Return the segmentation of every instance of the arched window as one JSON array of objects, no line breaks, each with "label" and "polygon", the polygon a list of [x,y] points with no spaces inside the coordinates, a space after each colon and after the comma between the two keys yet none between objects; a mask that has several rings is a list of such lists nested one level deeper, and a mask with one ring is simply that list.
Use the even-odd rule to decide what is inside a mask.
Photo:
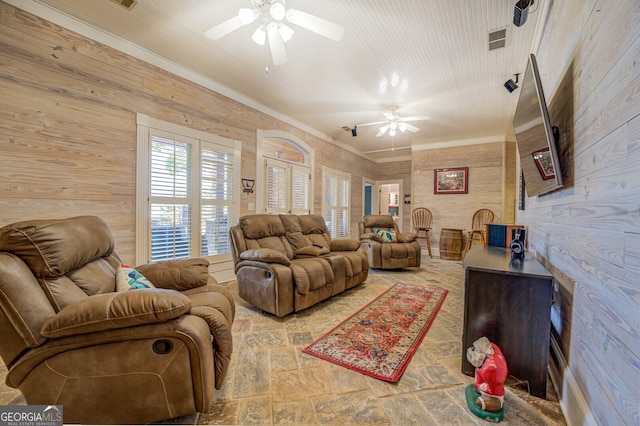
[{"label": "arched window", "polygon": [[308,147],[303,141],[288,133],[276,131],[258,131],[258,137],[257,164],[263,168],[258,171],[257,176],[261,176],[262,183],[258,189],[258,212],[277,214],[282,213],[309,214],[312,209],[313,150]]}]

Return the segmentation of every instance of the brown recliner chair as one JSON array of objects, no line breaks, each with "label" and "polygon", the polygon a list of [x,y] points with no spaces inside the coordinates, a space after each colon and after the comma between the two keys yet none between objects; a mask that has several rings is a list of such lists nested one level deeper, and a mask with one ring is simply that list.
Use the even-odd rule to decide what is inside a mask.
[{"label": "brown recliner chair", "polygon": [[116,291],[116,274],[122,262],[116,253],[110,229],[101,219],[93,216],[83,216],[69,219],[24,221],[0,228],[0,354],[8,369],[6,384],[22,391],[26,404],[63,406],[64,423],[147,423],[198,412],[208,412],[212,405],[214,388],[221,387],[227,371],[232,349],[231,326],[236,312],[232,295],[208,275],[208,261],[201,259],[174,260],[143,265],[137,268],[156,288]]},{"label": "brown recliner chair", "polygon": [[[388,215],[366,215],[359,224],[359,233],[361,242],[365,242],[370,267],[377,269],[397,269],[411,267],[419,267],[421,263],[421,248],[419,243],[416,239],[416,234],[399,232],[397,225],[394,221],[392,216]],[[390,238],[384,238],[389,234],[394,235]]]}]

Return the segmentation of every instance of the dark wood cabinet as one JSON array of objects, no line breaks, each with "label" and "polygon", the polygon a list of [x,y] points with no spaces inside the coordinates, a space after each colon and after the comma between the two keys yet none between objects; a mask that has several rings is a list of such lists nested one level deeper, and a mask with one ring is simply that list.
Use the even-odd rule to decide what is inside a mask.
[{"label": "dark wood cabinet", "polygon": [[552,298],[552,275],[528,252],[524,259],[512,260],[510,250],[499,247],[474,245],[466,255],[463,263],[465,268],[465,296],[462,353],[462,373],[473,376],[476,369],[467,361],[466,352],[478,338],[485,336],[500,347],[506,360],[510,377],[528,382],[530,395],[546,398],[550,337],[550,313]]}]

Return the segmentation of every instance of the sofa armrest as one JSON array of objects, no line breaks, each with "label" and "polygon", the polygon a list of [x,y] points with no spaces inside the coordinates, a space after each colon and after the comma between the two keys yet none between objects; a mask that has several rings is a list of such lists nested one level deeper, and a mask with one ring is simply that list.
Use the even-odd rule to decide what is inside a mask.
[{"label": "sofa armrest", "polygon": [[400,243],[409,243],[415,241],[417,237],[415,233],[413,233],[401,232],[397,234],[397,242]]},{"label": "sofa armrest", "polygon": [[352,238],[339,238],[331,240],[330,249],[332,251],[356,251],[360,246],[360,241],[356,239]]},{"label": "sofa armrest", "polygon": [[143,275],[158,288],[162,288],[176,290],[180,291],[203,286],[209,282],[209,261],[203,258],[192,258],[188,259],[179,259],[155,262],[137,266],[135,269]]},{"label": "sofa armrest", "polygon": [[244,251],[240,254],[240,259],[245,260],[249,260],[270,263],[279,263],[289,267],[290,261],[288,257],[284,254],[276,250],[267,248],[260,248],[258,249],[252,249]]},{"label": "sofa armrest", "polygon": [[176,291],[160,289],[141,289],[123,292],[106,293],[89,297],[80,302],[68,305],[43,324],[41,333],[44,337],[53,338],[96,332],[112,329],[124,328],[143,324],[158,323],[176,318],[190,311],[192,304],[188,297]]}]

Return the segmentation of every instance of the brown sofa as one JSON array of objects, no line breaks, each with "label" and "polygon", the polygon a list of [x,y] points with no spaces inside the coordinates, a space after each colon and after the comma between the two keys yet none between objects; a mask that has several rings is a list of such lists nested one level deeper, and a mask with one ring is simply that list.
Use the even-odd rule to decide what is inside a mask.
[{"label": "brown sofa", "polygon": [[[391,215],[366,215],[359,224],[359,233],[360,239],[364,244],[368,257],[370,267],[377,269],[397,269],[411,267],[419,267],[421,263],[421,248],[414,233],[400,233],[397,226]],[[379,234],[383,234],[388,231],[395,235],[395,241],[387,241]]]},{"label": "brown sofa", "polygon": [[[214,387],[222,387],[232,351],[231,329],[236,307],[231,294],[208,275],[208,261],[201,259],[174,260],[140,266],[135,269],[152,282],[150,288],[124,290],[131,281],[122,279],[122,263],[115,251],[112,235],[106,223],[93,215],[68,219],[24,221],[0,228],[0,354],[8,369],[6,384],[21,391],[27,404],[44,405],[63,405],[63,422],[92,424],[147,423],[212,409]],[[124,291],[115,291],[122,284]]]},{"label": "brown sofa", "polygon": [[258,214],[241,217],[236,225],[229,230],[240,297],[256,307],[280,317],[295,311],[300,311],[341,292],[364,282],[369,274],[367,257],[358,240],[346,238],[331,239],[322,215],[276,215]]}]

